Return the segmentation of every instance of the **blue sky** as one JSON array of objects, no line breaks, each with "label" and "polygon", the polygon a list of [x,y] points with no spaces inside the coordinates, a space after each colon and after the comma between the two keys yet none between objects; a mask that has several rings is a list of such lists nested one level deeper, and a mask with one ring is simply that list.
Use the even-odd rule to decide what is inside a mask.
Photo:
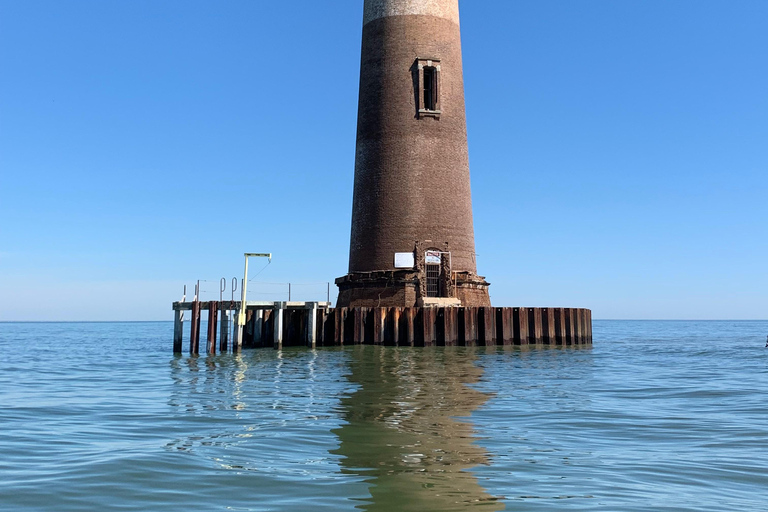
[{"label": "blue sky", "polygon": [[[0,320],[170,320],[170,302],[180,298],[182,286],[203,279],[203,298],[218,297],[218,279],[242,275],[243,251],[274,252],[274,260],[253,282],[254,298],[276,298],[285,286],[258,283],[319,283],[294,289],[294,298],[324,298],[325,283],[347,272],[363,0],[271,2],[252,1],[0,0],[0,287]],[[687,0],[461,0],[465,83],[478,267],[491,283],[493,305],[590,307],[595,318],[702,319],[768,319],[768,208],[768,1]]]}]

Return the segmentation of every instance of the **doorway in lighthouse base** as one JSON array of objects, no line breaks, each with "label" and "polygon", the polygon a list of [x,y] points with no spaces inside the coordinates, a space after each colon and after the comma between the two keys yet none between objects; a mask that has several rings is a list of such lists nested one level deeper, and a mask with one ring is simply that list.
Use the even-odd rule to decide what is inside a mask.
[{"label": "doorway in lighthouse base", "polygon": [[424,264],[425,294],[427,298],[434,298],[449,297],[448,288],[445,283],[446,263],[450,260],[445,258],[450,254],[436,250],[426,250],[425,255]]}]

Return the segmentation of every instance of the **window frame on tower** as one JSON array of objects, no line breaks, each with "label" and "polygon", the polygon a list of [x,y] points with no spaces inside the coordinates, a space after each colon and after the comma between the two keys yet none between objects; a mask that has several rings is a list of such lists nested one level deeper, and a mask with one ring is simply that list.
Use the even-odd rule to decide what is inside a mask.
[{"label": "window frame on tower", "polygon": [[418,117],[430,117],[439,118],[442,113],[440,96],[441,81],[440,77],[441,71],[440,59],[434,58],[417,58],[416,63],[417,78],[415,84],[417,88],[416,95],[418,103],[417,107]]}]

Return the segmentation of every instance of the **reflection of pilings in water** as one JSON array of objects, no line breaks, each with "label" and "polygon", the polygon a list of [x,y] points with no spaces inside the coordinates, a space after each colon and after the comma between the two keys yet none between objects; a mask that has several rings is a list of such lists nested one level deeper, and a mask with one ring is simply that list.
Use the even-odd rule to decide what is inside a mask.
[{"label": "reflection of pilings in water", "polygon": [[415,511],[464,509],[467,505],[484,503],[483,510],[500,510],[505,507],[482,488],[470,469],[488,463],[488,454],[474,442],[474,432],[470,422],[459,418],[468,416],[488,399],[488,395],[467,386],[479,380],[483,370],[474,365],[474,349],[450,349],[427,352],[405,348],[356,347],[350,354],[350,381],[361,386],[356,392],[342,401],[346,425],[335,431],[340,440],[340,448],[333,453],[344,456],[341,462],[345,473],[360,474],[370,485],[371,500],[360,508],[370,511]]}]

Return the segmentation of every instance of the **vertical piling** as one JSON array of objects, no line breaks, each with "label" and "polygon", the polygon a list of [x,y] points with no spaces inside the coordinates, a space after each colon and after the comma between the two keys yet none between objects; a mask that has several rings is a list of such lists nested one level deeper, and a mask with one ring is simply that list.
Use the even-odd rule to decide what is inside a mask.
[{"label": "vertical piling", "polygon": [[356,345],[364,343],[364,316],[365,314],[362,307],[358,307],[356,308],[350,308],[354,318],[353,343]]},{"label": "vertical piling", "polygon": [[221,353],[225,353],[228,351],[229,333],[229,308],[230,306],[226,301],[221,303],[220,315],[219,338],[219,347]]},{"label": "vertical piling", "polygon": [[528,308],[528,326],[529,344],[540,344],[542,341],[541,308]]},{"label": "vertical piling", "polygon": [[218,302],[214,301],[208,301],[208,313],[207,336],[207,354],[216,354],[216,341],[218,322],[217,323],[218,313]]},{"label": "vertical piling", "polygon": [[554,308],[541,308],[542,326],[542,340],[544,344],[556,345],[555,323]]},{"label": "vertical piling", "polygon": [[397,347],[400,343],[401,333],[400,323],[401,313],[401,308],[397,307],[392,307],[389,314],[390,316],[391,329],[392,335],[391,344]]},{"label": "vertical piling", "polygon": [[191,322],[190,343],[190,354],[195,355],[199,354],[199,342],[200,320],[200,302],[196,300],[192,302]]},{"label": "vertical piling", "polygon": [[562,308],[554,308],[553,312],[555,327],[555,344],[560,345],[565,345],[564,326],[565,324],[563,311]]},{"label": "vertical piling", "polygon": [[283,341],[283,326],[284,320],[285,302],[275,302],[273,313],[274,318],[273,323],[273,347],[276,349],[282,349]]},{"label": "vertical piling", "polygon": [[378,345],[384,344],[385,336],[386,316],[387,308],[377,307],[372,309],[373,317],[373,344]]},{"label": "vertical piling", "polygon": [[436,329],[437,309],[433,307],[424,307],[422,310],[422,316],[424,339],[424,347],[436,345]]},{"label": "vertical piling", "polygon": [[443,323],[444,322],[443,326],[445,342],[445,346],[456,346],[458,343],[458,308],[454,307],[448,307],[444,309]]},{"label": "vertical piling", "polygon": [[275,309],[272,310],[273,319],[272,328],[272,344],[275,349],[279,350],[283,348],[283,323],[285,320],[285,302],[275,302]]},{"label": "vertical piling", "polygon": [[347,308],[336,308],[334,311],[334,343],[338,345],[344,345],[344,335],[347,312]]},{"label": "vertical piling", "polygon": [[575,328],[574,329],[574,336],[575,344],[579,344],[579,345],[583,343],[583,334],[582,329],[583,325],[581,312],[583,311],[579,308],[580,309],[574,309],[574,317],[575,315],[574,324]]},{"label": "vertical piling", "polygon": [[571,308],[564,308],[565,328],[564,327],[565,335],[565,344],[570,345],[574,344],[573,333],[573,324],[574,326],[573,318],[573,312]]},{"label": "vertical piling", "polygon": [[481,337],[483,345],[488,346],[495,346],[497,342],[497,338],[495,316],[494,308],[490,307],[480,307],[478,310],[478,325],[479,337]]},{"label": "vertical piling", "polygon": [[315,348],[317,344],[317,328],[318,310],[319,310],[317,302],[312,302],[307,304],[308,308],[307,331],[307,345],[312,348]]},{"label": "vertical piling", "polygon": [[464,342],[465,346],[473,346],[477,345],[478,339],[478,307],[464,307],[463,310],[464,326]]},{"label": "vertical piling", "polygon": [[514,326],[514,313],[513,308],[504,307],[506,308],[498,308],[497,315],[497,322],[500,322],[500,325],[497,325],[497,332],[500,333],[500,337],[499,344],[508,345],[512,345],[515,343]]},{"label": "vertical piling", "polygon": [[527,308],[520,307],[516,308],[513,308],[513,320],[514,342],[517,345],[528,345],[528,317]]},{"label": "vertical piling", "polygon": [[174,309],[174,327],[173,350],[174,354],[178,354],[182,353],[183,331],[183,315],[181,309]]},{"label": "vertical piling", "polygon": [[265,311],[262,309],[258,309],[253,312],[253,342],[255,346],[264,346],[264,317]]},{"label": "vertical piling", "polygon": [[404,345],[414,346],[415,342],[415,332],[414,328],[415,308],[410,307],[403,310],[403,320],[405,324],[404,328],[405,338],[404,340],[401,340],[401,344]]}]

